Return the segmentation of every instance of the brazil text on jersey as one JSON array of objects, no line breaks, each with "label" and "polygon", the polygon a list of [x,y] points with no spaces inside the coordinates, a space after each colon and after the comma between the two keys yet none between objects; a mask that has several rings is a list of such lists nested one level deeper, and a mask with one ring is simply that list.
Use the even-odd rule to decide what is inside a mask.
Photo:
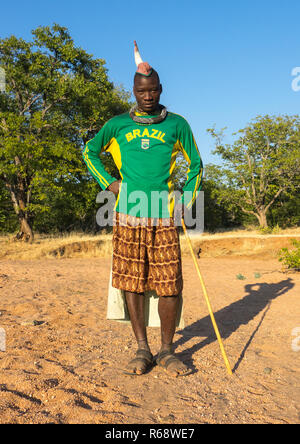
[{"label": "brazil text on jersey", "polygon": [[149,133],[149,131],[146,127],[142,133],[141,130],[137,129],[134,129],[133,131],[126,134],[126,138],[128,142],[129,142],[137,137],[142,138],[146,137],[153,138],[159,140],[164,143],[165,143],[165,140],[163,138],[165,135],[166,134],[161,131],[159,131],[155,129],[151,129],[151,133]]}]

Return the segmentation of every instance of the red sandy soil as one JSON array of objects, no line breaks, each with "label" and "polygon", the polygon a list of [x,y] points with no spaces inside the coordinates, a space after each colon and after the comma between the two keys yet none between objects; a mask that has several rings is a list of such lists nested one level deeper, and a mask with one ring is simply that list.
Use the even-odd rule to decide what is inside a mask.
[{"label": "red sandy soil", "polygon": [[[106,320],[106,306],[110,259],[93,258],[22,260],[0,260],[0,326],[6,331],[6,351],[0,352],[0,423],[73,423],[136,424],[259,423],[300,423],[299,357],[300,339],[294,336],[300,320],[299,273],[283,273],[277,259],[270,257],[200,257],[199,264],[233,372],[233,377],[227,374],[191,257],[183,256],[185,329],[176,331],[175,340],[176,352],[192,370],[192,375],[175,379],[157,366],[143,376],[130,376],[123,374],[122,370],[135,353],[136,347],[130,326]],[[154,355],[158,352],[160,344],[160,331],[156,328],[148,328],[149,340]],[[245,280],[236,279],[238,274],[244,275]]]}]

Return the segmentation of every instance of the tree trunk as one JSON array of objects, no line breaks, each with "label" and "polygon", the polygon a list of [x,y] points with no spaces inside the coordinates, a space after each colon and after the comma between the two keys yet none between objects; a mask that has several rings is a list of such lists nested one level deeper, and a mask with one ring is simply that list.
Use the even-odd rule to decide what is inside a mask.
[{"label": "tree trunk", "polygon": [[18,216],[20,224],[20,228],[19,232],[16,237],[18,239],[24,240],[31,243],[33,242],[34,235],[33,234],[32,228],[30,223],[29,218],[28,212],[26,212],[26,207],[24,199],[19,195],[17,200],[19,212],[18,211]]},{"label": "tree trunk", "polygon": [[20,240],[24,240],[27,242],[32,243],[34,239],[34,235],[31,227],[23,212],[20,212],[18,216],[19,218],[20,225],[20,229],[16,236],[16,239]]},{"label": "tree trunk", "polygon": [[255,214],[259,222],[260,228],[266,228],[268,227],[266,213],[265,209],[261,209]]},{"label": "tree trunk", "polygon": [[25,210],[26,206],[24,200],[20,197],[20,193],[17,193],[12,185],[6,182],[6,186],[10,193],[14,209],[18,217],[20,225],[19,231],[15,237],[15,239],[20,240],[24,240],[31,243],[33,242],[34,236],[30,221],[29,222],[28,214]]}]

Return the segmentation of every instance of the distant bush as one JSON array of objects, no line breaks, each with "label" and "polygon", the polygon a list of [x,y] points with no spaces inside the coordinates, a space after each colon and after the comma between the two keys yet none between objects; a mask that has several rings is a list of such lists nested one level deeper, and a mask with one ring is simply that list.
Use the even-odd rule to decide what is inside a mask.
[{"label": "distant bush", "polygon": [[298,271],[300,271],[300,241],[295,240],[297,239],[293,239],[292,238],[291,243],[294,247],[294,249],[290,250],[287,248],[282,248],[278,253],[279,257],[279,261],[283,263],[287,269],[294,269]]},{"label": "distant bush", "polygon": [[271,234],[275,235],[280,233],[282,231],[278,224],[277,224],[273,227],[259,227],[258,229],[261,234]]}]

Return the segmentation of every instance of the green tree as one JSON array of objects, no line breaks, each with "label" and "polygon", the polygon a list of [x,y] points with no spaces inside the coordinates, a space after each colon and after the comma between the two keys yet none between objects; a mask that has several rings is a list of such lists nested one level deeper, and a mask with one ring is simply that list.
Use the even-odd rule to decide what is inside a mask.
[{"label": "green tree", "polygon": [[17,237],[32,241],[33,237],[33,222],[36,215],[51,211],[47,199],[47,192],[61,192],[68,181],[74,186],[87,177],[86,168],[82,161],[81,150],[84,143],[95,135],[108,119],[127,110],[129,95],[121,89],[115,88],[108,78],[104,60],[96,59],[81,48],[76,47],[67,29],[56,24],[51,27],[40,27],[32,31],[33,39],[30,43],[14,36],[0,40],[0,67],[6,71],[6,91],[0,94],[0,176],[10,196],[20,227]]},{"label": "green tree", "polygon": [[295,193],[300,188],[300,116],[267,116],[259,116],[246,127],[234,134],[238,136],[237,140],[231,144],[224,144],[224,129],[218,132],[214,129],[207,129],[215,141],[215,148],[214,153],[220,155],[223,161],[223,167],[217,167],[220,182],[226,185],[222,189],[221,200],[237,207],[245,214],[255,216],[259,223],[260,227],[267,227],[267,216],[270,209],[283,193]]},{"label": "green tree", "polygon": [[279,198],[274,204],[270,210],[269,218],[272,226],[278,225],[283,228],[300,225],[300,197],[299,192],[287,192],[282,194]]},{"label": "green tree", "polygon": [[0,232],[4,233],[8,232],[13,229],[13,230],[17,229],[18,224],[16,220],[14,211],[11,202],[10,196],[7,189],[2,181],[0,181]]},{"label": "green tree", "polygon": [[205,179],[203,185],[203,189],[205,197],[204,202],[205,228],[211,231],[213,231],[218,228],[223,228],[242,225],[243,221],[243,215],[240,209],[234,203],[229,200],[224,200],[224,194],[228,192],[226,184],[222,181],[218,165],[208,164],[205,167]]}]

